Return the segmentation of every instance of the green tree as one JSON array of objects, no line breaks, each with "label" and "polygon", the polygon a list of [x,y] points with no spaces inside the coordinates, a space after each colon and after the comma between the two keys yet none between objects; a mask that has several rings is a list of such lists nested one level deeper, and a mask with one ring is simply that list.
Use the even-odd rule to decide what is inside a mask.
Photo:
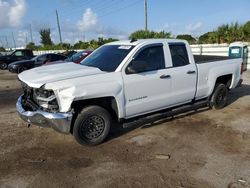
[{"label": "green tree", "polygon": [[190,43],[192,44],[196,43],[196,39],[191,35],[187,34],[182,34],[184,35],[178,35],[177,34],[176,39],[181,39],[186,40]]},{"label": "green tree", "polygon": [[241,29],[242,29],[243,39],[246,41],[250,41],[250,21],[247,22],[243,25]]},{"label": "green tree", "polygon": [[216,43],[217,41],[217,33],[213,31],[214,32],[208,32],[200,36],[198,40],[198,43],[204,44],[207,43]]},{"label": "green tree", "polygon": [[35,50],[37,49],[37,46],[35,46],[35,43],[31,42],[26,45],[26,49]]},{"label": "green tree", "polygon": [[0,47],[0,52],[5,52],[6,51],[4,47]]},{"label": "green tree", "polygon": [[223,43],[227,42],[230,37],[229,34],[229,26],[228,24],[224,24],[220,26],[219,26],[216,31],[217,41],[217,43]]},{"label": "green tree", "polygon": [[171,37],[171,33],[169,32],[162,31],[158,32],[152,31],[139,30],[137,31],[136,31],[130,34],[129,39],[141,39],[156,38],[169,38]]},{"label": "green tree", "polygon": [[79,41],[73,45],[73,48],[76,49],[88,49],[89,48],[89,44],[90,43],[86,42]]},{"label": "green tree", "polygon": [[53,43],[51,39],[50,33],[51,33],[49,28],[45,28],[47,29],[42,29],[39,31],[41,39],[41,43],[45,46],[52,46],[53,44]]},{"label": "green tree", "polygon": [[67,50],[71,49],[71,44],[69,43],[60,43],[62,44],[58,44],[60,45],[62,49]]},{"label": "green tree", "polygon": [[89,43],[89,47],[94,50],[97,49],[100,45],[99,46],[98,41],[95,40],[91,40]]}]

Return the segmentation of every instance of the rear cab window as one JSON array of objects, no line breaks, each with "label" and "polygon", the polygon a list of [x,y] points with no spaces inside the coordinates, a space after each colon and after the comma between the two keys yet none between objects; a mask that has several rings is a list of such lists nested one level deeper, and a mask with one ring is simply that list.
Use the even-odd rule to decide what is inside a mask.
[{"label": "rear cab window", "polygon": [[190,64],[189,61],[188,55],[186,47],[187,46],[183,43],[170,43],[169,46],[170,51],[172,60],[173,66],[174,67],[184,66]]}]

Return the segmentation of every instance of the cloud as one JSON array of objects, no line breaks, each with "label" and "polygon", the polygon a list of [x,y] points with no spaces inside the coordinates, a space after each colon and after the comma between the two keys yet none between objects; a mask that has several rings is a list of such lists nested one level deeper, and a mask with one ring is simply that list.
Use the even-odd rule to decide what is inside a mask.
[{"label": "cloud", "polygon": [[196,33],[200,32],[203,25],[202,22],[198,22],[193,24],[188,24],[186,27],[186,29],[188,32],[193,34]]},{"label": "cloud", "polygon": [[27,43],[25,42],[29,42],[25,40],[28,40],[28,32],[27,31],[19,30],[17,36],[17,42],[18,46],[23,46]]},{"label": "cloud", "polygon": [[13,1],[0,0],[0,28],[13,27],[19,26],[21,23],[22,19],[26,12],[26,1],[24,0],[11,0]]},{"label": "cloud", "polygon": [[[68,40],[69,41],[70,36],[75,36],[74,38],[76,38],[76,37],[77,36],[72,33],[89,33],[97,35],[99,37],[109,38],[109,37],[121,39],[126,39],[128,35],[128,33],[113,27],[107,26],[102,26],[98,19],[98,15],[94,12],[93,12],[91,8],[87,8],[84,12],[81,19],[77,21],[76,25],[72,24],[72,23],[69,19],[64,21],[62,24],[62,29],[63,27],[64,34]],[[83,38],[78,36],[77,38],[79,38]],[[74,41],[76,40],[71,40]]]},{"label": "cloud", "polygon": [[82,18],[77,24],[79,31],[85,32],[96,31],[98,30],[98,23],[97,14],[94,13],[91,8],[87,8],[85,12],[83,14]]}]

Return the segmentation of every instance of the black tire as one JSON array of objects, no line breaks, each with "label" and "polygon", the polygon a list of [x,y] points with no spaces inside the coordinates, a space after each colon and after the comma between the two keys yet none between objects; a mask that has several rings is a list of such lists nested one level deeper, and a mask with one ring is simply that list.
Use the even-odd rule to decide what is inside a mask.
[{"label": "black tire", "polygon": [[216,84],[215,88],[210,100],[210,107],[212,107],[216,109],[220,109],[224,108],[227,104],[228,95],[228,91],[227,87],[223,84]]},{"label": "black tire", "polygon": [[0,69],[3,70],[7,69],[8,66],[7,63],[3,62],[0,62]]},{"label": "black tire", "polygon": [[26,70],[27,70],[27,68],[22,66],[18,68],[17,71],[18,74]]},{"label": "black tire", "polygon": [[91,145],[89,146],[97,145],[101,143],[105,140],[109,133],[112,121],[109,112],[105,109],[99,106],[88,106],[83,109],[77,116],[74,124],[73,131],[73,135],[77,142],[82,145]]}]

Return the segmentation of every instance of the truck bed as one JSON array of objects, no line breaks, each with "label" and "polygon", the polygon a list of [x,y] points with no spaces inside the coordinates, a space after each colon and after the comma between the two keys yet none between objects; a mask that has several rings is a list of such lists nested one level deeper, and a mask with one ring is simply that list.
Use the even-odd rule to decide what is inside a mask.
[{"label": "truck bed", "polygon": [[217,61],[219,61],[233,59],[232,57],[224,56],[220,56],[204,55],[194,55],[194,59],[196,64],[207,63]]}]

